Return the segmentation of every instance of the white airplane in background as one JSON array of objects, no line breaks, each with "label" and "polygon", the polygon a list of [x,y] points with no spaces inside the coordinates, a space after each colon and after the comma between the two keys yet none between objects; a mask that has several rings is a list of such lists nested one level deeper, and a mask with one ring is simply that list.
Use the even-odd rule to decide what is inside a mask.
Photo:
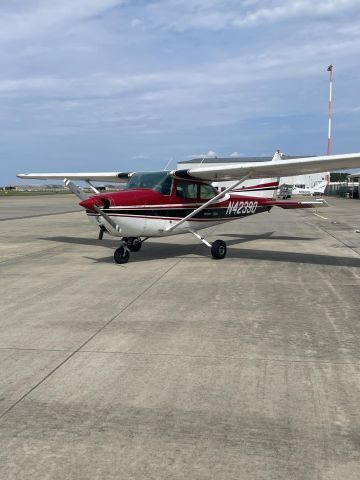
[{"label": "white airplane in background", "polygon": [[[360,167],[360,153],[340,155],[300,158],[289,160],[276,160],[236,165],[210,166],[168,171],[124,173],[120,172],[100,173],[41,173],[19,174],[17,176],[24,179],[62,179],[65,183],[81,200],[80,204],[86,211],[89,218],[100,230],[99,239],[105,232],[121,238],[120,246],[115,250],[114,259],[116,263],[126,263],[129,259],[129,252],[139,251],[143,242],[150,237],[162,237],[179,234],[191,233],[211,249],[211,253],[214,259],[221,259],[225,257],[227,249],[224,240],[216,240],[211,244],[197,232],[202,229],[251,215],[269,211],[275,206],[283,209],[310,208],[327,205],[322,201],[279,201],[272,197],[257,196],[255,191],[250,195],[242,195],[241,191],[232,192],[241,184],[249,179],[262,179],[294,176],[334,170]],[[92,181],[118,183],[128,182],[125,190],[100,194],[92,184]],[[82,180],[88,183],[97,194],[90,197],[70,180]],[[221,193],[210,184],[214,182],[230,182]]]},{"label": "white airplane in background", "polygon": [[324,195],[327,184],[326,180],[316,181],[312,186],[301,185],[297,184],[293,185],[291,194],[294,195]]}]

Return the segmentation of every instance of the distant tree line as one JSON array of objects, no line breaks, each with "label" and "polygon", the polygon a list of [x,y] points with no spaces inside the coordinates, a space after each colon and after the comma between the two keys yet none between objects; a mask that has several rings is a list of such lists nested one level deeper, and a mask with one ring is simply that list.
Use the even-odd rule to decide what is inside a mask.
[{"label": "distant tree line", "polygon": [[350,173],[343,173],[331,172],[330,175],[330,182],[344,182],[346,181],[349,174]]}]

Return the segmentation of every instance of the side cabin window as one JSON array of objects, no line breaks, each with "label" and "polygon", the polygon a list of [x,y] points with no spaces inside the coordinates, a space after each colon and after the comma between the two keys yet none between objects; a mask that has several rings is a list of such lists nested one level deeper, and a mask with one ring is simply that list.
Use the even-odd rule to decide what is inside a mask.
[{"label": "side cabin window", "polygon": [[214,197],[218,193],[211,185],[185,181],[177,181],[176,188],[176,197],[191,200],[201,200],[206,201]]},{"label": "side cabin window", "polygon": [[176,187],[176,196],[181,198],[197,200],[197,184],[195,183],[188,182],[178,181]]}]

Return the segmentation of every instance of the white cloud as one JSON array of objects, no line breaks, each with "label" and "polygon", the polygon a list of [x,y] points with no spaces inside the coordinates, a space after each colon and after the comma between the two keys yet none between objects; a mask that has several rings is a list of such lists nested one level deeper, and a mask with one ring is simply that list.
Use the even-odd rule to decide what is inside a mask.
[{"label": "white cloud", "polygon": [[131,25],[132,28],[135,28],[143,26],[143,21],[137,18],[136,18],[132,20],[130,25]]},{"label": "white cloud", "polygon": [[[218,98],[231,99],[241,96],[240,86],[260,84],[260,88],[264,88],[270,80],[281,81],[300,76],[318,75],[327,66],[326,55],[330,49],[332,54],[350,61],[360,48],[360,38],[349,40],[324,39],[316,44],[304,43],[301,47],[302,62],[299,62],[296,46],[287,43],[273,51],[273,46],[259,53],[245,54],[196,66],[190,65],[173,69],[161,69],[157,71],[148,71],[141,73],[118,73],[110,71],[95,71],[89,75],[73,76],[40,75],[34,74],[13,78],[0,78],[0,95],[23,98],[32,95],[42,98],[52,98],[63,97],[69,100],[127,95],[136,97],[142,106],[149,104],[190,104],[205,100],[210,103],[215,99],[208,94],[212,91],[218,94]],[[257,89],[257,95],[262,92]]]},{"label": "white cloud", "polygon": [[220,0],[216,1],[202,0],[161,0],[154,2],[150,2],[144,9],[144,17],[149,26],[159,26],[180,31],[199,28],[203,29],[218,30],[233,27],[246,27],[270,23],[277,23],[297,19],[314,19],[325,16],[339,16],[360,6],[357,0],[312,0],[274,0],[266,2],[268,6],[264,7],[264,2],[252,1],[232,1]]},{"label": "white cloud", "polygon": [[50,2],[46,0],[40,1],[22,2],[19,9],[19,4],[15,4],[16,8],[12,10],[0,6],[0,41],[9,41],[14,40],[18,41],[23,38],[44,36],[48,33],[65,25],[68,26],[77,21],[90,18],[100,14],[111,8],[122,5],[126,0],[53,0]]},{"label": "white cloud", "polygon": [[217,158],[217,156],[216,152],[215,152],[211,150],[204,156],[207,158]]},{"label": "white cloud", "polygon": [[249,12],[242,16],[236,17],[232,25],[241,26],[254,25],[266,22],[279,22],[301,17],[302,18],[307,17],[314,18],[325,15],[339,15],[345,11],[359,6],[358,2],[354,0],[319,0],[315,2],[311,0],[294,0],[290,1],[285,1],[271,8],[260,8],[251,12]]},{"label": "white cloud", "polygon": [[[311,101],[313,93],[304,101],[297,94],[300,79],[318,84],[319,79],[327,80],[325,58],[329,47],[342,61],[351,63],[360,47],[360,39],[339,41],[326,39],[316,44],[310,43],[302,45],[302,58],[307,60],[300,65],[296,48],[288,42],[277,49],[274,55],[272,44],[265,50],[214,61],[195,66],[191,64],[172,69],[148,70],[142,73],[94,72],[87,75],[63,76],[31,74],[25,77],[0,79],[0,96],[3,105],[1,118],[5,124],[11,117],[24,118],[24,128],[54,128],[58,125],[79,129],[95,130],[103,125],[107,128],[120,128],[131,132],[158,131],[229,125],[261,116],[273,115],[286,116],[294,113],[311,112],[319,108],[318,103]],[[3,107],[9,103],[18,113],[14,116]]]}]

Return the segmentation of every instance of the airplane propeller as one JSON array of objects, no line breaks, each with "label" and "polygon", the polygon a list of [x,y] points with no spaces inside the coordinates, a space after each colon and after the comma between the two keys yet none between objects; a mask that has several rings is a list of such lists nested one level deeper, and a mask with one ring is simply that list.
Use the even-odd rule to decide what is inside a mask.
[{"label": "airplane propeller", "polygon": [[88,199],[89,197],[81,188],[77,186],[71,181],[65,178],[64,181],[65,186],[69,188],[73,194],[74,193],[79,199],[81,199],[82,201]]},{"label": "airplane propeller", "polygon": [[[83,201],[88,200],[90,197],[82,189],[77,186],[71,181],[67,179],[64,179],[64,183],[77,197]],[[119,230],[119,226],[104,212],[100,209],[98,205],[94,202],[91,206],[99,215],[103,217],[110,226],[118,232]],[[104,232],[107,230],[105,226],[101,225],[99,233],[99,240],[102,240]]]},{"label": "airplane propeller", "polygon": [[[99,208],[99,206],[94,203],[93,202],[92,207],[99,215],[103,217],[106,221],[114,230],[118,232],[120,231],[120,227],[103,211]],[[100,238],[100,233],[99,236]]]}]

